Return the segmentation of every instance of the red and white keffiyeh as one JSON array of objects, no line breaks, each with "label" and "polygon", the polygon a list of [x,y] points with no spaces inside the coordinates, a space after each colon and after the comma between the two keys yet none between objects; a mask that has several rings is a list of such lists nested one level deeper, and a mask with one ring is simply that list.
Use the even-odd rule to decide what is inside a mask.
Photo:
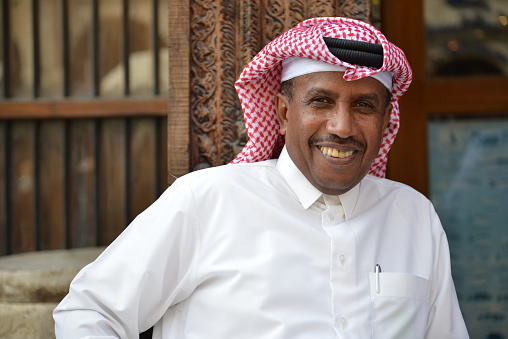
[{"label": "red and white keffiyeh", "polygon": [[[275,108],[275,97],[280,88],[282,65],[282,60],[291,57],[298,57],[307,58],[345,67],[344,79],[350,81],[373,75],[378,72],[389,71],[394,73],[392,89],[392,98],[391,102],[393,106],[389,124],[383,135],[383,141],[378,155],[372,164],[369,174],[384,178],[386,172],[387,154],[393,143],[399,127],[399,109],[398,100],[408,88],[412,79],[412,72],[409,64],[402,50],[388,41],[380,31],[365,22],[343,17],[321,17],[304,21],[275,39],[258,53],[242,72],[235,84],[236,89],[242,105],[249,142],[231,163],[254,162],[277,158],[284,144],[284,136],[280,134]],[[363,41],[382,45],[384,55],[383,66],[378,69],[350,64],[340,60],[331,53],[323,40],[323,36],[334,38]]]}]

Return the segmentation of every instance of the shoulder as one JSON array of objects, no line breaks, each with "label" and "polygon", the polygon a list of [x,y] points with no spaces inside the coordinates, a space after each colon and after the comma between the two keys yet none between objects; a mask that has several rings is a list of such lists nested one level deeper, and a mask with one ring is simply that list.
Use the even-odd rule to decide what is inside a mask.
[{"label": "shoulder", "polygon": [[177,179],[173,185],[180,186],[187,186],[195,193],[200,193],[211,190],[216,191],[226,191],[232,187],[248,187],[254,185],[261,185],[265,182],[273,181],[279,177],[279,175],[275,165],[277,161],[271,160],[253,163],[230,164],[203,169],[187,174]]},{"label": "shoulder", "polygon": [[195,181],[215,179],[220,180],[226,175],[233,176],[229,179],[251,175],[254,173],[269,172],[274,170],[276,171],[274,159],[265,161],[250,163],[230,164],[207,168],[188,173],[177,180],[185,180],[191,182]]},{"label": "shoulder", "polygon": [[205,204],[212,204],[216,205],[222,201],[235,202],[242,201],[245,196],[262,189],[263,182],[271,182],[276,184],[265,184],[274,187],[280,184],[279,175],[273,160],[254,163],[240,164],[231,164],[203,169],[188,173],[176,179],[147,210],[156,210],[159,208],[166,212],[168,205],[175,211],[179,208],[189,210]]},{"label": "shoulder", "polygon": [[434,208],[430,200],[425,196],[413,188],[405,184],[384,178],[379,178],[368,174],[361,182],[361,194],[365,202],[365,199],[370,206],[377,205],[383,205],[399,211],[403,214],[414,213],[433,214],[435,213]]},{"label": "shoulder", "polygon": [[380,198],[389,199],[409,199],[413,201],[417,201],[424,202],[428,203],[429,201],[425,196],[413,188],[405,184],[384,178],[380,178],[372,175],[368,175],[362,180],[361,187],[362,191],[366,193],[372,194]]},{"label": "shoulder", "polygon": [[432,203],[427,197],[408,185],[391,180],[368,175],[364,179],[361,183],[360,197],[362,200],[360,207],[361,212],[366,213],[375,213],[379,216],[384,216],[392,222],[402,227],[409,224],[414,236],[433,238],[437,239],[444,233],[438,216]]}]

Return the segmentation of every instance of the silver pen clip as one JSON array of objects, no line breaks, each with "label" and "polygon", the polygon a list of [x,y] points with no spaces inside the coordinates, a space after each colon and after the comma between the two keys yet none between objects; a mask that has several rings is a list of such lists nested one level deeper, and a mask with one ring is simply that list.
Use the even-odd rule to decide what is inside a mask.
[{"label": "silver pen clip", "polygon": [[376,283],[376,293],[379,293],[380,291],[380,284],[379,275],[381,272],[381,268],[379,264],[377,264],[375,265]]}]

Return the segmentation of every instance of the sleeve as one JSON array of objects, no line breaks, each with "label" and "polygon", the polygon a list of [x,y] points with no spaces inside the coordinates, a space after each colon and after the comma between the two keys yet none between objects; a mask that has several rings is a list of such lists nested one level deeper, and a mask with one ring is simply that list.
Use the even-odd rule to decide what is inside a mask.
[{"label": "sleeve", "polygon": [[434,262],[434,270],[431,285],[431,301],[429,309],[429,319],[425,338],[430,339],[468,339],[469,337],[466,326],[461,313],[451,273],[451,266],[449,248],[446,236],[439,219],[432,205],[431,210],[432,229],[434,236],[436,246],[434,250],[435,255]]},{"label": "sleeve", "polygon": [[157,201],[138,216],[114,242],[92,263],[80,271],[71,283],[69,293],[53,312],[55,323],[56,338],[137,338],[139,334],[154,325],[164,314],[169,307],[187,298],[196,287],[196,265],[199,248],[199,230],[197,220],[197,212],[190,188],[182,182],[176,181]]}]

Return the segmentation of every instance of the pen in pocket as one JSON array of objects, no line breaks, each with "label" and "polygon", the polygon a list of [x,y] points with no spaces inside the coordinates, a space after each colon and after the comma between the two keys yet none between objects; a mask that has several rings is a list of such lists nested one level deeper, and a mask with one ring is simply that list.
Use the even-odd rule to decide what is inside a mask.
[{"label": "pen in pocket", "polygon": [[378,293],[380,292],[380,288],[379,273],[381,273],[381,268],[379,264],[376,264],[375,266],[376,282],[376,293]]}]

